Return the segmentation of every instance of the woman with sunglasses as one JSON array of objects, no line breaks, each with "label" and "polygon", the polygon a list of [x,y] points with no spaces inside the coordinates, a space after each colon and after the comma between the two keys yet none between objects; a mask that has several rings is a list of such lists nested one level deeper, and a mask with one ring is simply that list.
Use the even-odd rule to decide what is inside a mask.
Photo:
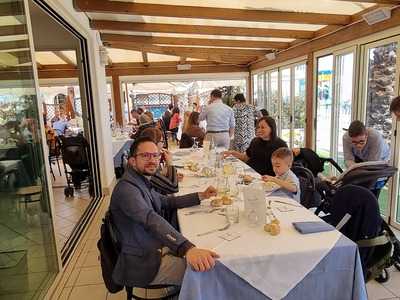
[{"label": "woman with sunglasses", "polygon": [[390,158],[390,148],[381,133],[372,128],[366,127],[361,121],[355,120],[350,125],[347,132],[343,136],[343,153],[346,166],[349,167],[354,164],[357,163],[369,161],[388,161]]}]

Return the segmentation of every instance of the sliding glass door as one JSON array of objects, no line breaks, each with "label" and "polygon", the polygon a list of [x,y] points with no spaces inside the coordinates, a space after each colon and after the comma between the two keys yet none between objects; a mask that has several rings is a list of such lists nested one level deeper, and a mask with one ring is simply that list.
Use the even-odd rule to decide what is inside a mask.
[{"label": "sliding glass door", "polygon": [[32,36],[30,25],[27,1],[16,0],[2,3],[2,13],[0,17],[0,29],[20,28],[14,34],[9,30],[2,30],[0,59],[2,67],[0,71],[0,252],[0,299],[32,299],[43,298],[44,294],[54,279],[59,267],[50,204],[49,182],[43,141],[45,131],[38,100],[37,74],[34,69]]},{"label": "sliding glass door", "polygon": [[[380,132],[387,143],[391,145],[392,153],[392,159],[399,167],[398,160],[399,147],[395,140],[396,139],[393,128],[393,124],[396,124],[391,115],[389,109],[390,102],[394,97],[398,95],[399,76],[398,67],[398,58],[399,38],[393,38],[369,44],[363,46],[364,61],[363,86],[363,118],[367,127],[373,128]],[[392,181],[383,188],[379,198],[379,204],[382,215],[387,219],[392,215],[392,220],[400,221],[400,218],[397,213],[397,202],[398,196],[396,192],[392,197],[393,201],[390,201],[392,192],[399,185]]]},{"label": "sliding glass door", "polygon": [[[331,157],[344,167],[342,138],[348,127],[351,121],[354,94],[355,76],[355,49],[350,49],[317,58],[317,74],[316,121],[316,150],[319,155],[325,157]],[[326,170],[327,173],[337,172],[333,170]]]}]

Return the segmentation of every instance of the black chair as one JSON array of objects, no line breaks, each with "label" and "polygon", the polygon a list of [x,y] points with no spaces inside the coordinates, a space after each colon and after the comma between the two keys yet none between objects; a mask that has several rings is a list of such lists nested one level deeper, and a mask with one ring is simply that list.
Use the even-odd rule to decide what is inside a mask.
[{"label": "black chair", "polygon": [[179,286],[169,285],[149,285],[149,286],[142,288],[125,287],[127,295],[127,300],[131,300],[133,299],[138,300],[157,299],[159,300],[176,299],[179,294],[180,288]]}]

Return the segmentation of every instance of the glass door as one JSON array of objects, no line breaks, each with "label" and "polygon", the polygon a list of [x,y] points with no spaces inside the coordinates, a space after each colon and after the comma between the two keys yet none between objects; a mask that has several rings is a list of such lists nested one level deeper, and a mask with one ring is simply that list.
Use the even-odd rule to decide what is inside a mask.
[{"label": "glass door", "polygon": [[[316,150],[319,155],[323,157],[331,157],[344,168],[343,147],[342,143],[343,135],[349,126],[352,115],[352,105],[354,97],[355,73],[355,48],[339,51],[334,53],[317,59],[317,70],[318,74],[317,83],[317,99],[316,122]],[[326,175],[337,175],[338,171],[334,169],[325,169]],[[326,165],[331,168],[331,165]]]},{"label": "glass door", "polygon": [[332,124],[333,94],[333,55],[331,55],[317,58],[317,81],[316,114],[316,127],[315,125],[316,133],[316,140],[315,144],[318,155],[325,157],[329,157],[331,154],[331,128]]},{"label": "glass door", "polygon": [[288,146],[291,147],[292,143],[292,136],[291,132],[292,124],[292,117],[291,92],[291,68],[287,68],[280,71],[280,85],[281,91],[280,89],[281,99],[281,124],[280,137],[287,142]]},{"label": "glass door", "polygon": [[2,13],[0,17],[0,26],[9,29],[13,27],[18,28],[14,33],[9,30],[2,30],[1,42],[2,50],[0,54],[1,65],[0,74],[0,231],[0,299],[31,299],[42,298],[58,271],[58,262],[50,204],[48,169],[45,162],[45,153],[43,143],[45,139],[44,126],[42,119],[42,110],[38,103],[37,75],[34,69],[32,35],[27,1],[15,0],[2,4]]},{"label": "glass door", "polygon": [[306,64],[301,64],[294,67],[294,87],[293,110],[293,142],[292,147],[305,147],[305,134],[306,102]]},{"label": "glass door", "polygon": [[[382,134],[387,143],[391,145],[392,153],[398,152],[398,148],[393,147],[395,137],[392,128],[393,121],[389,110],[389,106],[392,98],[399,94],[397,90],[399,79],[397,57],[398,56],[399,38],[390,39],[369,44],[364,47],[364,63],[365,67],[364,72],[363,104],[365,121],[366,127],[372,127]],[[382,189],[379,199],[379,204],[381,212],[386,218],[390,215],[390,205],[391,184],[388,185]],[[392,214],[396,215],[395,210]]]},{"label": "glass door", "polygon": [[279,97],[279,74],[277,70],[269,73],[269,80],[270,88],[268,89],[269,93],[268,102],[269,105],[267,110],[268,110],[270,116],[274,118],[277,124],[277,128],[279,128]]},{"label": "glass door", "polygon": [[332,154],[331,154],[341,167],[345,168],[343,152],[343,134],[345,133],[351,122],[352,112],[352,106],[354,90],[353,86],[354,70],[354,52],[339,54],[335,57],[335,80],[334,123],[334,128],[338,129],[333,131],[334,143]]}]

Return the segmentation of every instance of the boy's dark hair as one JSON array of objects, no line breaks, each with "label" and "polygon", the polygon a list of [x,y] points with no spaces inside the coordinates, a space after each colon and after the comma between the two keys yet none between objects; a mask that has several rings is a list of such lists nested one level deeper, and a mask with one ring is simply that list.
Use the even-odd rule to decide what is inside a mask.
[{"label": "boy's dark hair", "polygon": [[210,94],[212,97],[217,98],[222,98],[222,92],[218,89],[214,89]]},{"label": "boy's dark hair", "polygon": [[148,142],[154,143],[155,144],[154,140],[151,137],[147,136],[143,136],[145,137],[140,137],[136,139],[133,143],[130,148],[129,155],[129,157],[131,157],[137,154],[137,150],[139,146],[143,143]]},{"label": "boy's dark hair", "polygon": [[396,96],[398,97],[393,98],[390,105],[390,112],[400,112],[400,96]]},{"label": "boy's dark hair", "polygon": [[171,104],[169,104],[168,107],[169,110],[172,110],[174,106]]},{"label": "boy's dark hair", "polygon": [[367,131],[365,126],[361,121],[357,120],[356,120],[352,122],[351,123],[348,129],[348,135],[351,137],[355,137],[366,134]]},{"label": "boy's dark hair", "polygon": [[290,158],[291,161],[293,161],[293,153],[289,148],[285,147],[280,147],[272,153],[271,158],[278,158],[283,159]]}]

